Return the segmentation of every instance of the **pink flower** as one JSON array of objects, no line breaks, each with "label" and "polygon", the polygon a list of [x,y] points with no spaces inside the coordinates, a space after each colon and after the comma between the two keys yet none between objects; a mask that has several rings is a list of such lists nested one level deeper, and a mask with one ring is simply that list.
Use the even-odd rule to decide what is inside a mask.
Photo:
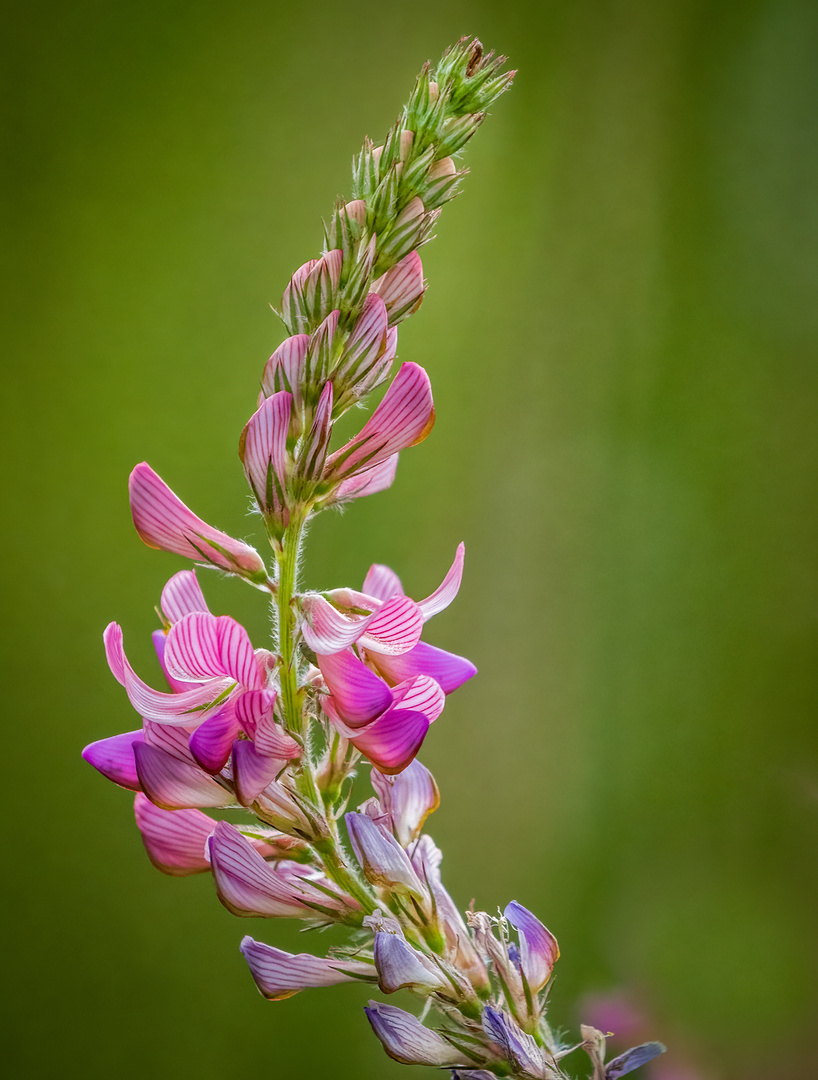
[{"label": "pink flower", "polygon": [[135,526],[141,538],[148,546],[180,555],[243,576],[256,583],[266,583],[268,574],[259,555],[252,547],[208,525],[188,508],[144,461],[135,467],[130,476],[129,485],[131,507]]}]

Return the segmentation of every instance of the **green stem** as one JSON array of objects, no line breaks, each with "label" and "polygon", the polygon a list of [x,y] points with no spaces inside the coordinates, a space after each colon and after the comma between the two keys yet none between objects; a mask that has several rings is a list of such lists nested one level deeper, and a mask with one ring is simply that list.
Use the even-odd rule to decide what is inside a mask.
[{"label": "green stem", "polygon": [[277,556],[278,572],[276,603],[278,615],[278,644],[281,661],[279,674],[285,724],[290,731],[303,735],[303,719],[300,706],[298,687],[298,660],[295,642],[296,615],[292,602],[295,593],[297,568],[305,521],[301,518],[294,518],[286,528]]},{"label": "green stem", "polygon": [[340,839],[337,832],[337,828],[332,828],[332,835],[325,840],[318,841],[312,845],[319,856],[328,876],[351,896],[358,901],[365,914],[371,914],[378,906],[373,894],[350,870],[342,854]]}]

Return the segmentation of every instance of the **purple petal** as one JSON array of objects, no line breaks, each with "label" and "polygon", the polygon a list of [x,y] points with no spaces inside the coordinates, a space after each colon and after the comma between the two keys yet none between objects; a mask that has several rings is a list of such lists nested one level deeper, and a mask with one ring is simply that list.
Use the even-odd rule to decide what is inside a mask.
[{"label": "purple petal", "polygon": [[532,1037],[520,1029],[512,1019],[493,1007],[487,1005],[483,1011],[482,1027],[488,1038],[501,1047],[509,1061],[527,1076],[538,1077],[546,1077],[545,1060],[542,1051]]},{"label": "purple petal", "polygon": [[387,684],[362,663],[351,650],[347,649],[329,655],[317,654],[317,661],[340,715],[349,726],[354,728],[371,721],[391,705],[394,697]]},{"label": "purple petal", "polygon": [[227,703],[198,727],[190,737],[189,744],[190,751],[197,762],[207,773],[215,774],[221,772],[229,758],[234,740],[238,734],[239,723],[231,703]]},{"label": "purple petal", "polygon": [[418,603],[426,620],[448,607],[458,594],[462,579],[465,550],[464,543],[459,543],[454,560],[441,585],[433,593]]},{"label": "purple petal", "polygon": [[417,604],[407,596],[394,596],[379,609],[368,623],[365,630],[358,639],[361,646],[374,652],[392,655],[398,655],[409,651],[418,643],[423,627],[423,616]]},{"label": "purple petal", "polygon": [[606,1072],[606,1080],[616,1080],[667,1051],[665,1046],[659,1042],[649,1042],[627,1050],[607,1064]]},{"label": "purple petal", "polygon": [[253,548],[212,527],[199,518],[184,504],[149,466],[143,462],[132,471],[129,482],[131,508],[136,529],[143,541],[149,546],[174,553],[261,581],[266,580],[266,571],[262,560]]},{"label": "purple petal", "polygon": [[476,667],[466,658],[432,646],[421,641],[409,651],[399,655],[391,655],[380,653],[373,653],[370,658],[379,671],[392,682],[401,682],[419,675],[427,675],[439,683],[445,694],[451,693],[476,673]]},{"label": "purple petal", "polygon": [[364,1010],[375,1034],[381,1042],[387,1054],[400,1063],[436,1066],[456,1066],[463,1063],[464,1054],[457,1050],[437,1033],[423,1026],[415,1017],[401,1009],[371,1000]]},{"label": "purple petal", "polygon": [[284,390],[266,399],[249,420],[241,436],[239,452],[247,479],[262,510],[278,514],[283,510],[285,503],[284,493],[286,482],[286,445],[292,409],[292,396]]},{"label": "purple petal", "polygon": [[82,758],[108,779],[122,787],[130,790],[142,791],[136,768],[133,745],[144,740],[143,730],[139,729],[93,742],[82,750]]},{"label": "purple petal", "polygon": [[419,751],[429,727],[429,719],[421,712],[416,712],[390,709],[363,731],[348,729],[341,731],[365,757],[378,769],[387,773],[399,773],[409,765]]},{"label": "purple petal", "polygon": [[145,743],[137,743],[133,745],[137,772],[142,789],[153,803],[165,809],[225,807],[235,804],[234,794],[220,785],[197,766],[177,759],[163,750]]},{"label": "purple petal", "polygon": [[250,806],[278,775],[287,764],[287,760],[267,756],[258,752],[253,742],[242,739],[233,743],[233,775],[237,799],[241,805]]},{"label": "purple petal", "polygon": [[355,980],[355,976],[371,979],[374,975],[372,965],[355,961],[318,958],[309,954],[291,954],[257,941],[246,935],[240,947],[261,994],[269,1000],[281,1000],[290,997],[304,989],[334,985]]},{"label": "purple petal", "polygon": [[177,573],[168,580],[161,594],[160,607],[165,619],[171,623],[177,622],[184,616],[193,612],[207,612],[208,608],[194,570],[185,570]]},{"label": "purple petal", "polygon": [[385,602],[395,596],[401,596],[405,594],[399,577],[390,567],[382,564],[371,564],[363,583],[363,592]]},{"label": "purple petal", "polygon": [[200,689],[199,683],[176,679],[168,672],[164,657],[167,638],[166,632],[161,628],[152,632],[151,637],[160,666],[168,684],[175,694],[182,693]]},{"label": "purple petal", "polygon": [[375,934],[374,951],[375,964],[378,974],[378,985],[382,992],[391,993],[403,988],[424,988],[430,991],[451,990],[451,985],[446,978],[417,952],[400,935],[387,931],[382,931]]},{"label": "purple petal", "polygon": [[518,931],[520,943],[520,958],[521,968],[532,994],[538,993],[548,980],[554,965],[560,954],[556,939],[532,913],[517,902],[512,900],[507,906],[503,915]]},{"label": "purple petal", "polygon": [[392,835],[366,815],[352,812],[344,815],[350,840],[356,857],[367,879],[373,884],[391,889],[400,889],[411,893],[422,899],[424,895],[423,887],[408,857]]},{"label": "purple petal", "polygon": [[375,411],[359,433],[343,447],[330,456],[327,462],[327,479],[342,480],[361,468],[372,468],[395,453],[425,439],[434,423],[434,410],[430,382],[425,370],[415,363],[404,363]]},{"label": "purple petal", "polygon": [[231,825],[222,821],[217,824],[207,843],[207,851],[220,900],[234,914],[241,916],[282,917],[304,917],[310,912],[299,900],[300,891],[281,877],[272,866],[268,864],[241,833]]}]

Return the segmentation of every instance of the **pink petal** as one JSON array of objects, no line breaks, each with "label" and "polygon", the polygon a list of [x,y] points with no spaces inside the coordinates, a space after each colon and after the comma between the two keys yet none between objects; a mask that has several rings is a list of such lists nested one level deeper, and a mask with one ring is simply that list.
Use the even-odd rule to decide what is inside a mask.
[{"label": "pink petal", "polygon": [[385,351],[386,335],[388,322],[386,309],[382,298],[374,293],[370,293],[365,300],[362,311],[346,344],[340,360],[333,374],[333,378],[337,385],[349,386],[358,382],[369,373]]},{"label": "pink petal", "polygon": [[420,641],[413,649],[398,656],[372,653],[371,658],[378,671],[393,683],[401,682],[419,675],[427,675],[439,683],[445,693],[451,693],[476,673],[476,668],[468,659],[424,643]]},{"label": "pink petal", "polygon": [[299,412],[302,403],[301,390],[303,383],[304,362],[310,339],[309,335],[299,334],[289,337],[277,348],[266,364],[262,379],[262,394],[266,399],[278,392],[285,391],[292,395],[294,409]]},{"label": "pink petal", "polygon": [[258,752],[253,742],[249,740],[236,740],[233,745],[233,776],[237,799],[241,805],[250,806],[287,765],[287,760],[269,757]]},{"label": "pink petal", "polygon": [[408,766],[419,751],[429,727],[429,720],[423,712],[390,709],[362,732],[350,730],[342,732],[367,759],[380,770],[387,773],[398,773]]},{"label": "pink petal", "polygon": [[371,469],[363,470],[353,473],[350,477],[339,484],[325,501],[328,505],[381,492],[391,486],[395,478],[399,455],[396,453]]},{"label": "pink petal", "polygon": [[236,804],[233,793],[221,786],[197,766],[180,761],[164,751],[145,743],[138,743],[133,746],[137,771],[142,788],[151,801],[165,809],[224,807]]},{"label": "pink petal", "polygon": [[419,255],[414,250],[373,283],[372,290],[380,295],[386,306],[391,324],[395,323],[416,309],[422,299],[425,287],[422,263]]},{"label": "pink petal", "polygon": [[388,686],[348,649],[331,654],[317,654],[317,661],[340,715],[349,726],[355,728],[372,720],[392,704],[393,695]]},{"label": "pink petal", "polygon": [[418,602],[425,620],[445,609],[454,600],[458,593],[462,578],[465,550],[464,543],[459,543],[455,558],[441,585],[425,599]]},{"label": "pink petal", "polygon": [[369,624],[376,616],[377,612],[363,618],[345,616],[339,612],[323,597],[318,594],[304,594],[301,599],[302,612],[304,617],[301,624],[301,630],[305,643],[317,653],[328,654],[340,651],[357,641]]},{"label": "pink petal", "polygon": [[194,570],[183,570],[172,576],[165,585],[161,595],[160,607],[164,617],[170,624],[178,621],[184,616],[193,612],[207,612],[208,608]]},{"label": "pink petal", "polygon": [[308,988],[328,986],[354,980],[355,975],[365,978],[373,978],[375,974],[373,966],[359,961],[320,958],[304,953],[294,955],[256,941],[248,936],[243,939],[240,947],[261,994],[269,1000],[282,1000]]},{"label": "pink petal", "polygon": [[261,581],[266,581],[266,571],[262,560],[253,548],[212,527],[199,518],[184,504],[149,466],[143,462],[132,471],[129,482],[131,507],[135,526],[142,540],[149,546],[174,553]]},{"label": "pink petal", "polygon": [[292,395],[282,390],[266,399],[248,422],[241,436],[239,451],[246,477],[262,510],[278,514],[284,510],[287,463],[286,445],[292,409]]},{"label": "pink petal", "polygon": [[124,788],[140,792],[141,787],[136,770],[133,747],[134,743],[144,741],[143,731],[139,729],[93,742],[83,749],[82,757],[106,778]]},{"label": "pink petal", "polygon": [[243,729],[254,740],[258,723],[268,712],[272,712],[276,699],[276,691],[271,689],[264,689],[244,692],[237,695],[233,703],[237,718]]},{"label": "pink petal", "polygon": [[392,596],[367,622],[365,632],[359,635],[359,642],[362,647],[375,652],[395,655],[406,652],[413,648],[419,640],[423,625],[423,615],[418,605],[406,596]]},{"label": "pink petal", "polygon": [[234,914],[241,916],[282,917],[305,917],[309,910],[299,901],[300,890],[281,878],[273,867],[268,864],[241,833],[231,825],[223,821],[217,824],[207,843],[207,851],[220,900]]},{"label": "pink petal", "polygon": [[223,616],[218,619],[218,637],[220,657],[224,672],[232,678],[240,685],[251,690],[264,688],[264,677],[258,660],[246,631],[241,625],[228,616]]},{"label": "pink petal", "polygon": [[144,742],[153,747],[160,749],[179,761],[191,765],[195,765],[195,760],[189,748],[190,732],[187,727],[169,725],[164,723],[145,720],[143,726]]},{"label": "pink petal", "polygon": [[216,824],[210,817],[198,810],[190,809],[168,811],[156,806],[143,794],[137,794],[134,807],[136,821],[149,858],[160,871],[173,876],[184,876],[209,870],[209,864],[204,855],[205,843]]},{"label": "pink petal", "polygon": [[420,711],[426,715],[430,723],[434,722],[440,715],[445,705],[445,695],[438,683],[431,677],[422,675],[414,678],[393,688],[395,698],[394,709]]},{"label": "pink petal", "polygon": [[152,632],[151,636],[159,664],[171,690],[177,694],[199,689],[199,684],[195,682],[176,679],[168,672],[164,657],[167,638],[166,631],[159,629]]},{"label": "pink petal", "polygon": [[207,612],[193,612],[180,619],[169,631],[165,647],[165,665],[170,676],[182,680],[201,682],[225,677],[227,673],[220,655],[218,627],[219,618]]},{"label": "pink petal", "polygon": [[203,719],[202,715],[192,717],[191,712],[211,702],[230,685],[229,680],[215,680],[189,692],[170,694],[154,690],[137,677],[124,654],[121,628],[115,623],[110,623],[103,635],[108,662],[113,674],[125,687],[131,704],[142,717],[170,724],[189,724],[197,719]]},{"label": "pink petal", "polygon": [[434,422],[434,410],[430,383],[427,373],[417,364],[405,363],[401,367],[378,407],[358,434],[343,447],[330,456],[327,462],[327,479],[344,479],[363,467],[372,468],[400,450],[422,441],[428,434]]},{"label": "pink petal", "polygon": [[229,758],[234,740],[239,732],[239,723],[231,703],[228,703],[204,721],[190,736],[189,745],[190,750],[197,763],[208,773],[217,774],[223,769]]},{"label": "pink petal", "polygon": [[302,746],[276,722],[272,708],[259,719],[256,730],[254,741],[257,751],[263,755],[288,761],[300,757],[302,750]]},{"label": "pink petal", "polygon": [[321,476],[325,464],[331,432],[331,424],[333,404],[333,386],[331,382],[326,382],[316,407],[310,431],[306,437],[297,461],[297,475],[306,480],[316,480]]},{"label": "pink petal", "polygon": [[386,602],[394,596],[403,596],[404,592],[401,582],[397,574],[390,568],[382,564],[372,564],[369,569],[363,583],[363,592]]}]

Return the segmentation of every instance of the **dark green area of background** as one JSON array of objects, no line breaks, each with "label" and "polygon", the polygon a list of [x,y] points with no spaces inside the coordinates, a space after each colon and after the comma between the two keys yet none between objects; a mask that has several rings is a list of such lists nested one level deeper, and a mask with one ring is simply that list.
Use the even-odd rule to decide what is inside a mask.
[{"label": "dark green area of background", "polygon": [[[283,925],[235,919],[219,906],[207,877],[172,881],[149,867],[132,820],[129,798],[79,761],[82,744],[134,726],[128,703],[104,665],[100,633],[115,617],[137,667],[152,671],[148,636],[162,583],[183,561],[143,548],[132,530],[125,487],[129,468],[145,457],[203,517],[234,534],[252,536],[235,442],[254,405],[260,369],[283,333],[271,311],[294,267],[318,252],[321,217],[349,186],[349,160],[367,132],[380,142],[425,59],[465,32],[510,55],[521,74],[467,153],[473,173],[423,257],[430,286],[422,311],[401,333],[400,356],[429,368],[439,423],[423,447],[404,453],[394,489],[316,524],[307,548],[310,585],[358,585],[372,560],[393,564],[415,597],[435,587],[461,538],[468,543],[467,575],[458,603],[430,626],[430,640],[474,658],[481,674],[453,698],[422,753],[442,784],[443,804],[431,825],[455,899],[491,910],[517,897],[557,933],[563,950],[552,1000],[558,1022],[575,1028],[582,994],[624,987],[649,1015],[648,1030],[675,1051],[667,1066],[704,1080],[796,1080],[812,1073],[816,990],[816,697],[818,386],[818,7],[797,0],[399,3],[30,2],[4,16],[4,337],[4,830],[4,1061],[10,1077],[237,1080],[250,1076],[369,1080],[415,1074],[384,1058],[360,1011],[366,992],[353,985],[269,1005],[257,995],[236,946],[244,931],[289,948],[326,946]],[[243,618],[261,645],[267,616],[250,589],[203,574],[213,608]]]}]

